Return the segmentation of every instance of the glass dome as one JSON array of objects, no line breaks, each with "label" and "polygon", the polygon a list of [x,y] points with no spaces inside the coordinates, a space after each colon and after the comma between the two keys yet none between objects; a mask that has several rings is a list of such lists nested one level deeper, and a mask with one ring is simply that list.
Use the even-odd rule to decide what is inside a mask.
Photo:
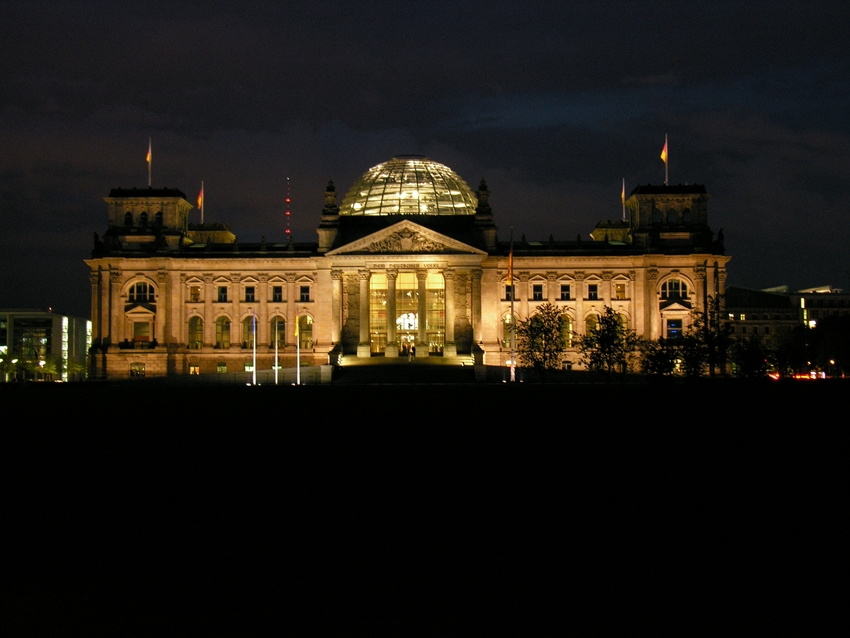
[{"label": "glass dome", "polygon": [[421,156],[399,156],[370,169],[353,185],[344,198],[339,214],[355,216],[422,215],[474,215],[477,207],[477,198],[465,181],[448,167]]}]

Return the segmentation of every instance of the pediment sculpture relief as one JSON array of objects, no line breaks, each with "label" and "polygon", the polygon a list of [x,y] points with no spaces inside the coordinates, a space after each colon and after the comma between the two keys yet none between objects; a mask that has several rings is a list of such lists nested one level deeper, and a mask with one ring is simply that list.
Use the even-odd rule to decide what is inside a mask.
[{"label": "pediment sculpture relief", "polygon": [[438,242],[431,240],[421,233],[411,229],[403,229],[389,235],[378,241],[370,243],[367,249],[370,253],[439,253],[445,251],[445,246]]}]

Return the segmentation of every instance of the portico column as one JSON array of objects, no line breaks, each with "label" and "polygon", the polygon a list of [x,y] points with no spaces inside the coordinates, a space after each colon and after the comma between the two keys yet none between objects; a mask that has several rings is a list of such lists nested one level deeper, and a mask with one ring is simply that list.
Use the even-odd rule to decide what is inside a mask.
[{"label": "portico column", "polygon": [[444,272],[445,288],[445,340],[443,353],[445,357],[455,357],[457,354],[457,349],[455,341],[455,294],[454,281],[455,271],[446,269]]},{"label": "portico column", "polygon": [[519,275],[519,279],[521,283],[520,288],[520,316],[523,318],[529,318],[529,292],[528,288],[529,274],[528,272],[521,272]]},{"label": "portico column", "polygon": [[93,339],[95,343],[101,343],[103,337],[101,312],[102,302],[102,296],[100,292],[100,283],[102,272],[99,265],[99,272],[90,274],[90,281],[92,288],[92,301],[91,314],[93,322],[92,332],[93,334]]},{"label": "portico column", "polygon": [[604,306],[612,307],[611,301],[612,295],[611,287],[612,272],[610,271],[603,271],[602,275],[603,283],[602,289],[603,302]]},{"label": "portico column", "polygon": [[557,273],[553,272],[547,272],[547,301],[553,305],[558,297],[556,289],[556,285]]},{"label": "portico column", "polygon": [[482,316],[481,306],[482,302],[481,295],[481,290],[482,270],[476,269],[471,271],[472,297],[471,302],[472,310],[473,340],[476,344],[481,342],[482,338]]},{"label": "portico column", "polygon": [[387,291],[387,342],[385,350],[385,357],[391,358],[398,357],[399,352],[398,348],[396,332],[396,322],[397,318],[396,305],[396,282],[398,274],[397,270],[386,270],[388,286]]},{"label": "portico column", "polygon": [[359,342],[357,352],[358,357],[366,358],[371,356],[370,332],[369,283],[371,272],[366,269],[358,270],[359,282],[360,318],[360,331]]},{"label": "portico column", "polygon": [[649,338],[654,340],[661,336],[661,320],[658,295],[656,291],[658,278],[658,270],[654,268],[650,268],[647,273],[647,280],[646,301],[649,312],[650,330]]},{"label": "portico column", "polygon": [[427,303],[426,305],[426,288],[427,272],[419,269],[416,273],[418,284],[418,342],[416,345],[416,357],[425,357],[429,356],[429,348],[426,339]]},{"label": "portico column", "polygon": [[584,298],[586,294],[584,280],[585,272],[576,272],[574,276],[575,277],[576,325],[573,331],[581,335],[586,334],[585,320],[584,316],[583,305]]},{"label": "portico column", "polygon": [[342,271],[338,270],[331,270],[332,284],[332,342],[337,343],[341,341],[341,311],[342,289]]},{"label": "portico column", "polygon": [[[230,273],[231,283],[230,291],[232,295],[231,304],[231,331],[230,340],[231,348],[237,347],[241,347],[243,334],[242,333],[241,300],[242,295],[241,274],[237,273]],[[234,329],[237,331],[234,337]]]},{"label": "portico column", "polygon": [[108,331],[110,342],[114,344],[120,343],[123,339],[125,335],[124,324],[126,320],[123,314],[123,310],[121,300],[121,273],[117,270],[110,270],[109,275],[110,283],[109,306],[109,322]]}]

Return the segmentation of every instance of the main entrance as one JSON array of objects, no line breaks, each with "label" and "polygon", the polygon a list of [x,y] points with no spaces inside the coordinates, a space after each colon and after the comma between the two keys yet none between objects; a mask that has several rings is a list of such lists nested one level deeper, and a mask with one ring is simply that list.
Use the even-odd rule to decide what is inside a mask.
[{"label": "main entrance", "polygon": [[[428,273],[402,272],[391,274],[396,278],[393,287],[387,273],[373,272],[370,278],[370,350],[373,355],[386,353],[388,345],[394,347],[393,352],[406,357],[415,346],[417,356],[424,355],[423,349],[429,354],[442,355],[445,341],[445,281],[442,273]],[[420,285],[420,278],[424,279],[424,286]]]}]

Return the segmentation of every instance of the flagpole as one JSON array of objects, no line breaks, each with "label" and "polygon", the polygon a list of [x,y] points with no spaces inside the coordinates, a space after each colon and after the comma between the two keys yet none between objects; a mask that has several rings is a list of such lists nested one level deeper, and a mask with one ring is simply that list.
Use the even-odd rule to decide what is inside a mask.
[{"label": "flagpole", "polygon": [[148,185],[150,189],[152,182],[151,176],[152,160],[152,139],[153,138],[149,137],[149,147],[147,155],[148,171]]},{"label": "flagpole", "polygon": [[623,177],[623,182],[621,198],[622,204],[622,218],[625,223],[626,219],[625,198],[625,180]]},{"label": "flagpole", "polygon": [[300,345],[299,322],[299,318],[297,315],[295,319],[296,355],[296,385],[300,385],[301,381],[300,376]]},{"label": "flagpole", "polygon": [[252,374],[253,385],[257,386],[257,355],[256,322],[256,315],[252,307],[252,324],[253,358],[253,376]]},{"label": "flagpole", "polygon": [[516,363],[515,346],[516,326],[514,310],[515,287],[513,281],[513,229],[511,226],[511,238],[509,258],[508,277],[511,292],[510,307],[511,335],[511,353],[510,380],[513,384],[516,379]]},{"label": "flagpole", "polygon": [[275,385],[278,385],[279,364],[278,351],[278,346],[279,336],[278,338],[279,321],[278,317],[275,317],[275,344],[274,373]]},{"label": "flagpole", "polygon": [[198,202],[201,215],[201,219],[200,221],[202,226],[204,223],[204,212],[205,200],[204,185],[204,181],[202,180],[201,190],[198,197]]}]

